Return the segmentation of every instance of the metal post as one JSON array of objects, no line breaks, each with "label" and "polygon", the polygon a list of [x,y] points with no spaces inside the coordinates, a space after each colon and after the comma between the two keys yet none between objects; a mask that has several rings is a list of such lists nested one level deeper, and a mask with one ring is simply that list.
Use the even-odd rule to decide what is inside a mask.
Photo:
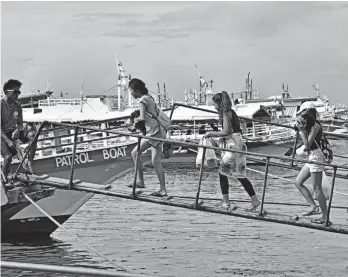
[{"label": "metal post", "polygon": [[74,167],[75,161],[76,150],[77,144],[77,138],[79,127],[80,126],[76,126],[74,129],[75,133],[74,134],[74,139],[73,150],[71,164],[70,175],[69,188],[70,190],[73,182]]},{"label": "metal post", "polygon": [[266,160],[265,174],[264,181],[262,196],[260,211],[259,215],[262,216],[263,216],[263,208],[265,196],[266,189],[267,183],[268,171],[269,167],[270,157],[267,157]]},{"label": "metal post", "polygon": [[334,173],[333,171],[332,181],[332,185],[330,195],[329,203],[327,209],[327,213],[325,221],[325,226],[328,227],[329,223],[329,217],[331,209],[332,200],[334,191],[335,177],[336,179],[337,166],[334,166],[333,169]]},{"label": "metal post", "polygon": [[137,149],[137,155],[135,165],[134,179],[133,186],[132,195],[134,200],[136,197],[136,187],[137,175],[139,168],[140,158],[141,152],[140,154],[140,149],[141,137],[138,138]]},{"label": "metal post", "polygon": [[196,209],[200,208],[198,206],[200,192],[201,186],[202,176],[204,164],[205,156],[206,152],[206,148],[203,148],[202,161],[200,167],[199,180],[197,192],[196,196],[196,200],[195,205]]},{"label": "metal post", "polygon": [[[292,159],[293,159],[294,159],[296,153],[296,149],[298,140],[298,136],[299,132],[297,129],[296,134],[295,141],[293,147]],[[291,162],[291,167],[293,167],[293,165],[294,161],[292,160]]]},{"label": "metal post", "polygon": [[29,154],[30,150],[34,144],[35,143],[37,142],[38,138],[41,133],[42,130],[47,123],[45,120],[40,126],[33,140],[30,144],[28,148],[26,153],[24,153],[24,155],[14,174],[12,179],[16,178],[16,177],[26,158]]}]

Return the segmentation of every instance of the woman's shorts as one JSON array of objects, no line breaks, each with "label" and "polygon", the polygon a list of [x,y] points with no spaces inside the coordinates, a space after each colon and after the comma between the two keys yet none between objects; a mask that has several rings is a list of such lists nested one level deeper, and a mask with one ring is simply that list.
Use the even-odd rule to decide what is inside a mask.
[{"label": "woman's shorts", "polygon": [[[308,160],[311,161],[321,163],[325,163],[325,159],[323,154],[321,150],[319,148],[311,151],[308,157]],[[314,164],[306,163],[311,173],[314,172],[320,172],[324,171],[325,167],[325,166]]]},{"label": "woman's shorts", "polygon": [[[151,146],[156,148],[163,147],[164,142],[150,139],[146,139],[146,140]],[[166,139],[166,133],[164,132],[158,131],[158,132],[152,135],[151,136],[151,137],[163,139]]]}]

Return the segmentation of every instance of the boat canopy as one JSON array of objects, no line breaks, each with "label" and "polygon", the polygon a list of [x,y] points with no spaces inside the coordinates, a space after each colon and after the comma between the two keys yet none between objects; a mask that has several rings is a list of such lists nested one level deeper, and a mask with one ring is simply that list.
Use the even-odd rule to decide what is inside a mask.
[{"label": "boat canopy", "polygon": [[[179,106],[174,111],[172,118],[172,122],[179,121],[204,121],[210,119],[219,119],[219,115],[215,113],[211,113],[199,110],[193,110],[187,107]],[[266,121],[270,121],[272,116],[268,113],[267,108],[263,107],[256,103],[254,104],[242,105],[235,105],[234,108],[238,116],[246,117],[252,119],[256,119]],[[213,106],[200,105],[199,107],[207,110],[216,111]],[[171,112],[166,113],[169,115]]]}]

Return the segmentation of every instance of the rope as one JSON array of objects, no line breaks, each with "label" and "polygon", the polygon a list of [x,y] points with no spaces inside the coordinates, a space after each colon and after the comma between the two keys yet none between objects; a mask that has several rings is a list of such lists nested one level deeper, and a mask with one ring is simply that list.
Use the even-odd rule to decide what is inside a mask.
[{"label": "rope", "polygon": [[[289,182],[289,180],[282,177],[278,176],[268,173],[268,175],[278,179],[285,180],[283,181]],[[246,169],[248,170],[259,173],[265,175],[265,173],[264,172],[249,168]],[[348,194],[339,192],[338,191],[334,191],[334,193],[346,196],[348,196]]]},{"label": "rope", "polygon": [[111,260],[104,256],[100,254],[90,246],[85,243],[75,235],[66,229],[58,222],[45,211],[36,203],[25,193],[22,190],[22,194],[26,197],[24,198],[28,199],[31,203],[33,205],[42,213],[47,217],[54,223],[64,231],[71,235],[73,237],[87,248],[99,256],[107,261],[114,267],[118,270],[127,272],[128,271],[124,268],[113,263]]}]

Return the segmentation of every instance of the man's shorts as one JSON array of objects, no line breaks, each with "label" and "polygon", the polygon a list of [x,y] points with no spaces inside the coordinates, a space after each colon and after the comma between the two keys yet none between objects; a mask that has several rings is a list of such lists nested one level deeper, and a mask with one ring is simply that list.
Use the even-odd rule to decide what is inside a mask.
[{"label": "man's shorts", "polygon": [[[17,154],[17,151],[15,147],[11,149],[3,138],[1,138],[1,156],[4,157],[9,156],[9,155],[13,157],[14,156]],[[19,135],[19,139],[22,143],[26,143],[29,141],[28,137],[29,131],[23,130],[21,130]],[[9,131],[11,132],[6,132],[6,136],[10,139],[12,140],[12,135],[14,131]]]}]

